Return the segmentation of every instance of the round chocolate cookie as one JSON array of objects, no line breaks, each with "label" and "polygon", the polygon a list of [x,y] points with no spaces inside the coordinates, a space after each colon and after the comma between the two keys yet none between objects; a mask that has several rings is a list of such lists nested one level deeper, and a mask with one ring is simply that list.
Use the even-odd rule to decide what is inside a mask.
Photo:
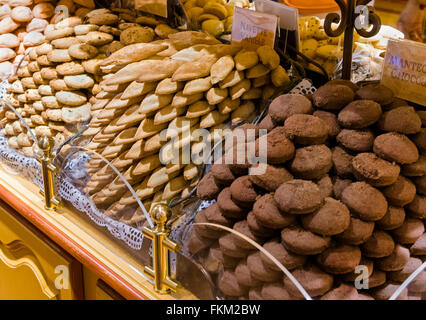
[{"label": "round chocolate cookie", "polygon": [[314,255],[318,254],[322,252],[329,246],[330,242],[330,238],[328,237],[319,236],[298,226],[290,226],[283,229],[281,233],[281,236],[283,243],[287,249],[297,254],[304,255]]},{"label": "round chocolate cookie", "polygon": [[194,228],[197,233],[202,236],[207,238],[216,239],[220,237],[224,232],[222,229],[217,228],[210,226],[202,225],[198,225],[198,223],[209,223],[208,219],[207,218],[206,213],[210,208],[210,211],[218,210],[217,206],[216,202],[216,208],[211,208],[214,206],[213,205],[208,208],[205,209],[198,212],[194,220],[195,223]]},{"label": "round chocolate cookie", "polygon": [[328,127],[324,121],[317,117],[312,115],[304,114],[297,114],[290,117],[285,120],[284,127],[286,136],[293,140],[296,144],[306,145],[321,144],[325,142],[328,136]]},{"label": "round chocolate cookie", "polygon": [[360,262],[361,258],[361,251],[358,246],[346,245],[337,245],[337,246],[328,248],[320,254],[317,258],[317,260],[321,267],[327,272],[334,274],[345,274],[349,272],[353,271]]},{"label": "round chocolate cookie", "polygon": [[[307,265],[303,267],[295,269],[292,274],[300,284],[306,291],[311,297],[315,297],[322,296],[332,288],[333,284],[333,276],[329,274],[322,271],[321,269],[314,265]],[[289,277],[284,277],[284,286],[291,295],[296,297],[303,298],[303,296],[297,287],[296,287]]]},{"label": "round chocolate cookie", "polygon": [[397,228],[402,225],[405,219],[405,212],[403,208],[397,207],[389,206],[386,215],[381,219],[377,221],[376,222],[377,226],[384,230],[392,230]]},{"label": "round chocolate cookie", "polygon": [[273,236],[275,232],[274,231],[273,229],[265,227],[260,223],[253,212],[254,211],[250,211],[247,216],[247,222],[251,232],[255,235],[259,237],[265,237],[267,238]]},{"label": "round chocolate cookie", "polygon": [[334,137],[338,135],[341,129],[339,123],[338,125],[337,117],[336,115],[330,112],[319,110],[318,110],[313,113],[313,116],[315,116],[321,119],[327,125],[328,129],[328,133],[330,137]]},{"label": "round chocolate cookie", "polygon": [[337,287],[328,292],[319,299],[321,300],[358,300],[359,297],[357,289],[354,286],[342,283]]},{"label": "round chocolate cookie", "polygon": [[232,172],[227,164],[214,164],[211,168],[210,172],[211,172],[217,185],[220,185],[229,186],[236,178],[233,172]]},{"label": "round chocolate cookie", "polygon": [[222,252],[223,264],[223,268],[228,269],[235,269],[235,268],[242,259],[240,258],[232,257],[225,254],[221,251]]},{"label": "round chocolate cookie", "polygon": [[243,204],[243,205],[253,203],[258,195],[253,184],[249,178],[249,176],[243,176],[238,178],[231,184],[230,188],[231,198],[240,205]]},{"label": "round chocolate cookie", "polygon": [[385,110],[391,110],[399,107],[408,106],[408,104],[405,100],[395,97],[394,96],[391,103],[384,106],[383,106]]},{"label": "round chocolate cookie", "polygon": [[317,185],[311,181],[295,179],[284,183],[276,190],[274,198],[280,210],[292,214],[307,214],[319,208],[323,200],[319,189]]},{"label": "round chocolate cookie", "polygon": [[265,129],[269,131],[271,131],[276,125],[273,121],[270,115],[268,113],[258,125],[259,129]]},{"label": "round chocolate cookie", "polygon": [[344,85],[352,89],[352,90],[355,94],[360,88],[358,85],[349,80],[339,79],[336,79],[328,81],[325,85]]},{"label": "round chocolate cookie", "polygon": [[420,132],[413,136],[412,135],[412,140],[422,154],[426,153],[426,128],[422,128]]},{"label": "round chocolate cookie", "polygon": [[386,199],[380,191],[375,188],[364,182],[355,182],[350,185],[343,190],[341,198],[342,202],[346,204],[350,210],[357,214],[361,219],[368,221],[375,221],[379,220],[384,217],[386,213],[388,208],[388,204]]},{"label": "round chocolate cookie", "polygon": [[[267,162],[271,164],[281,164],[293,158],[294,153],[295,149],[294,144],[286,137],[284,127],[276,127],[266,135],[266,152]],[[265,154],[265,152],[260,152],[264,142],[263,138],[259,138],[256,142],[256,155],[261,156]]]},{"label": "round chocolate cookie", "polygon": [[401,270],[404,268],[408,261],[410,256],[410,253],[408,249],[398,244],[396,244],[394,250],[391,255],[388,256],[383,258],[377,259],[375,264],[380,270],[388,272],[389,271],[396,271]]},{"label": "round chocolate cookie", "polygon": [[296,218],[294,215],[281,212],[278,207],[273,194],[266,194],[257,199],[253,206],[253,212],[255,216],[259,223],[268,228],[275,229],[280,229],[285,227],[295,222]]},{"label": "round chocolate cookie", "polygon": [[247,250],[236,245],[233,235],[230,232],[219,238],[219,245],[222,251],[222,253],[234,258],[243,258],[247,256],[249,252],[249,250]]},{"label": "round chocolate cookie", "polygon": [[422,155],[420,155],[419,159],[415,162],[411,164],[403,165],[402,168],[402,174],[409,177],[426,175],[426,157]]},{"label": "round chocolate cookie", "polygon": [[350,223],[350,214],[348,208],[344,204],[339,201],[332,198],[325,198],[323,206],[314,212],[310,214],[302,216],[301,219],[303,227],[308,230],[323,236],[329,236],[336,235],[341,233],[349,227]]},{"label": "round chocolate cookie", "polygon": [[387,232],[379,230],[375,230],[370,238],[365,242],[361,245],[363,255],[367,257],[374,258],[382,258],[387,256],[391,254],[394,250],[395,244],[391,236]]},{"label": "round chocolate cookie", "polygon": [[186,242],[186,246],[190,252],[194,255],[200,251],[208,247],[213,243],[214,239],[211,239],[200,236],[195,230],[194,232],[192,232],[187,243]]},{"label": "round chocolate cookie", "polygon": [[332,178],[333,186],[333,194],[336,199],[341,199],[341,195],[344,189],[354,182],[353,181],[349,179],[342,179],[337,176],[336,176]]},{"label": "round chocolate cookie", "polygon": [[216,198],[220,191],[219,187],[216,183],[213,175],[209,172],[204,176],[198,184],[197,189],[197,195],[200,199],[205,200],[212,200]]},{"label": "round chocolate cookie", "polygon": [[414,183],[415,184],[417,193],[422,195],[426,195],[426,174],[425,176],[419,177],[413,177],[412,180]]},{"label": "round chocolate cookie", "polygon": [[382,189],[381,190],[383,194],[391,205],[402,207],[412,202],[416,194],[416,188],[414,184],[408,179],[400,175],[394,183]]},{"label": "round chocolate cookie", "polygon": [[[222,215],[221,211],[217,203],[217,202],[208,207],[208,208],[204,209],[205,215],[209,223],[213,223],[228,227],[232,227],[233,223],[233,221],[229,219]],[[212,228],[218,231],[221,230],[213,227]]]},{"label": "round chocolate cookie", "polygon": [[332,167],[332,152],[327,146],[323,145],[312,145],[305,147],[296,149],[295,155],[293,159],[290,164],[290,169],[294,175],[298,178],[305,179],[317,179],[327,173]]},{"label": "round chocolate cookie", "polygon": [[402,164],[408,164],[416,162],[419,158],[419,153],[417,148],[415,144],[409,139],[404,135],[392,132],[380,135],[374,141],[373,147],[373,151],[380,157],[389,161],[393,161]]},{"label": "round chocolate cookie", "polygon": [[234,297],[238,297],[243,296],[247,294],[248,288],[244,286],[240,285],[234,272],[229,270],[224,270],[223,274],[219,277],[218,282],[219,289],[226,295]]},{"label": "round chocolate cookie", "polygon": [[386,281],[386,272],[384,272],[380,270],[374,269],[373,273],[370,275],[368,283],[368,287],[371,288],[375,288],[383,285]]},{"label": "round chocolate cookie", "polygon": [[400,167],[396,164],[389,162],[378,157],[373,153],[361,153],[352,158],[352,165],[354,174],[356,178],[360,180],[364,180],[370,184],[377,187],[388,186],[396,182],[400,172]]},{"label": "round chocolate cookie", "polygon": [[366,129],[354,130],[352,129],[344,129],[339,132],[336,138],[339,143],[345,147],[345,148],[355,152],[362,152],[371,151],[375,137],[371,129]]},{"label": "round chocolate cookie", "polygon": [[295,114],[312,114],[313,110],[311,101],[303,95],[299,94],[284,94],[274,99],[271,103],[269,107],[268,113],[273,121],[273,122],[277,124],[282,125],[287,118]]},{"label": "round chocolate cookie", "polygon": [[392,90],[385,86],[380,84],[371,84],[365,86],[361,88],[356,92],[356,96],[358,99],[371,100],[372,100],[382,105],[386,105],[390,104],[393,100],[394,95],[392,91]]},{"label": "round chocolate cookie", "polygon": [[206,259],[202,259],[201,263],[205,269],[209,272],[214,273],[216,273],[222,268],[223,264],[223,257],[222,253],[220,249],[216,244],[209,249],[208,254],[205,258]]},{"label": "round chocolate cookie", "polygon": [[418,238],[425,232],[425,229],[423,221],[419,219],[410,218],[406,218],[404,222],[401,226],[396,229],[392,231],[392,233],[397,241],[401,244],[411,244],[415,243]]},{"label": "round chocolate cookie", "polygon": [[321,197],[324,198],[332,196],[333,192],[333,184],[331,179],[329,175],[326,174],[315,181],[320,191]]},{"label": "round chocolate cookie", "polygon": [[247,257],[247,265],[253,277],[258,280],[265,282],[275,282],[281,279],[283,275],[282,271],[275,271],[269,268],[262,260],[260,256],[262,254],[258,251],[251,254]]},{"label": "round chocolate cookie", "polygon": [[[371,276],[373,272],[374,268],[374,262],[364,257],[361,257],[361,262],[360,260],[359,266],[364,266],[366,267],[368,272],[368,276]],[[346,274],[342,275],[342,279],[347,282],[352,282],[353,284],[355,280],[356,281],[360,274],[356,267],[355,270]]]},{"label": "round chocolate cookie", "polygon": [[285,288],[284,287],[282,283],[266,283],[262,288],[261,293],[262,297],[266,300],[292,300],[292,298]]},{"label": "round chocolate cookie", "polygon": [[225,155],[221,158],[225,159],[223,163],[227,164],[232,172],[237,176],[246,175],[250,166],[248,157],[250,156],[247,151],[247,144],[234,144],[233,148],[226,150]]},{"label": "round chocolate cookie", "polygon": [[346,128],[357,129],[361,129],[369,126],[373,124],[379,120],[382,114],[382,110],[380,104],[370,100],[357,100],[350,103],[339,112],[338,117],[338,121],[340,125]]},{"label": "round chocolate cookie", "polygon": [[337,235],[337,239],[345,243],[349,244],[358,245],[366,241],[372,234],[375,226],[374,222],[370,222],[364,221],[354,217],[351,217],[350,224],[348,228],[341,234]]},{"label": "round chocolate cookie", "polygon": [[426,219],[426,197],[416,194],[412,202],[408,204],[405,208],[410,217],[422,219]]},{"label": "round chocolate cookie", "polygon": [[[399,284],[389,283],[388,283],[378,288],[371,292],[372,296],[377,300],[389,300],[394,293],[400,286]],[[400,294],[397,298],[397,300],[407,300],[408,298],[408,292],[407,288],[406,288],[402,290]]]},{"label": "round chocolate cookie", "polygon": [[425,233],[420,237],[419,237],[415,243],[410,247],[410,251],[412,255],[419,256],[425,256],[426,254],[426,233]]},{"label": "round chocolate cookie", "polygon": [[319,108],[329,110],[339,110],[355,99],[355,94],[352,89],[345,85],[337,84],[328,84],[319,88],[314,92],[312,96],[314,104]]},{"label": "round chocolate cookie", "polygon": [[398,271],[389,272],[388,275],[389,279],[396,282],[401,283],[405,281],[412,273],[422,265],[422,261],[419,259],[414,257],[410,257],[407,263],[403,269]]},{"label": "round chocolate cookie", "polygon": [[249,300],[264,300],[263,296],[261,295],[261,291],[262,287],[259,287],[255,288],[251,288],[248,294],[249,296]]},{"label": "round chocolate cookie", "polygon": [[283,183],[293,179],[293,176],[283,167],[278,167],[273,165],[267,164],[258,164],[251,167],[252,168],[251,173],[260,173],[263,168],[264,174],[250,174],[249,177],[250,181],[259,187],[268,191],[273,192]]},{"label": "round chocolate cookie", "polygon": [[[233,231],[234,230],[240,233],[249,238],[255,242],[261,245],[265,242],[264,241],[263,238],[255,236],[251,231],[246,220],[241,220],[243,221],[236,222],[233,227]],[[234,241],[236,245],[242,248],[249,249],[254,249],[256,248],[247,241],[239,236],[235,234],[232,234]]]},{"label": "round chocolate cookie", "polygon": [[229,187],[224,189],[219,193],[217,200],[217,204],[219,209],[224,217],[231,219],[235,219],[239,220],[245,218],[247,211],[236,204],[231,198],[231,192]]},{"label": "round chocolate cookie", "polygon": [[250,287],[256,287],[260,286],[264,283],[263,282],[253,277],[247,265],[247,264],[246,260],[242,260],[237,266],[235,270],[235,275],[239,284],[243,286]]},{"label": "round chocolate cookie", "polygon": [[[290,270],[303,266],[306,261],[307,257],[302,255],[299,255],[287,250],[284,245],[280,241],[278,238],[267,241],[262,247],[266,250],[275,258],[285,267]],[[264,263],[271,269],[277,271],[282,271],[272,260],[262,253],[261,254],[261,258]]]},{"label": "round chocolate cookie", "polygon": [[404,107],[399,107],[386,112],[383,114],[378,123],[378,127],[382,130],[389,132],[397,132],[403,134],[414,134],[420,132],[422,126],[422,122],[419,116],[416,112],[413,107],[407,106],[402,106]]},{"label": "round chocolate cookie", "polygon": [[339,177],[344,178],[349,178],[353,177],[353,173],[352,162],[353,156],[348,153],[342,148],[338,146],[337,146],[332,149],[332,161],[334,170]]}]

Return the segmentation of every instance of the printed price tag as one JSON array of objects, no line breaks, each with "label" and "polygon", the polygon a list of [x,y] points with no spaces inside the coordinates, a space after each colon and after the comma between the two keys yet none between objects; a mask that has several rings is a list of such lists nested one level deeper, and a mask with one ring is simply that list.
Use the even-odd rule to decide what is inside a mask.
[{"label": "printed price tag", "polygon": [[244,47],[248,49],[255,49],[260,46],[267,45],[271,47],[274,47],[276,33],[278,22],[278,18],[277,16],[259,12],[241,8],[235,6],[234,10],[232,36],[232,41],[239,43]]},{"label": "printed price tag", "polygon": [[381,83],[391,88],[396,96],[403,99],[425,106],[426,106],[426,44],[407,40],[389,40],[384,64]]},{"label": "printed price tag", "polygon": [[138,10],[148,13],[149,13],[162,17],[167,18],[167,12],[168,0],[135,0],[135,9]]}]

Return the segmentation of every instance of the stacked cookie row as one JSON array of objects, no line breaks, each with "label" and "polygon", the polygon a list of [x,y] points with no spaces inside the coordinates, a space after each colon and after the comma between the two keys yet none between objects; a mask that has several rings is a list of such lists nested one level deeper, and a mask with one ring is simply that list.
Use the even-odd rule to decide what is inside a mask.
[{"label": "stacked cookie row", "polygon": [[[220,44],[215,38],[200,32],[180,32],[170,34],[167,39],[154,41],[148,44],[133,44],[117,51],[101,64],[101,68],[121,69],[117,72],[105,75],[105,85],[120,89],[119,94],[107,98],[92,107],[92,119],[85,135],[94,137],[88,148],[111,160],[133,187],[140,198],[148,205],[155,199],[165,200],[188,194],[196,181],[198,170],[189,158],[185,163],[174,156],[189,147],[189,154],[200,152],[207,143],[196,139],[197,129],[210,129],[209,142],[220,137],[221,132],[212,130],[226,128],[225,123],[230,121],[235,124],[254,117],[257,111],[253,100],[270,97],[279,87],[289,82],[287,74],[281,66],[279,57],[272,49],[263,47],[256,52],[243,50],[237,46]],[[94,156],[86,165],[91,179],[86,189],[96,204],[106,210],[107,215],[119,219],[131,208],[136,211],[136,201],[125,185],[99,157]]]},{"label": "stacked cookie row", "polygon": [[[424,178],[426,173],[424,113],[395,98],[389,89],[380,85],[371,85],[361,88],[349,82],[336,80],[329,83],[317,90],[310,98],[300,95],[282,95],[271,103],[268,114],[254,130],[267,129],[267,165],[265,174],[248,175],[248,170],[261,166],[234,162],[230,164],[216,163],[198,185],[197,195],[204,200],[217,200],[214,204],[198,213],[195,219],[196,223],[215,223],[234,229],[261,245],[289,270],[311,297],[325,299],[388,299],[396,289],[422,262],[426,253],[424,220],[426,216]],[[242,238],[214,227],[194,224],[194,230],[187,244],[188,248],[217,280],[218,285],[224,295],[231,298],[270,299],[300,299],[304,297],[295,286],[270,259]],[[412,292],[423,292],[426,288],[426,274],[424,270],[409,287]],[[368,286],[355,288],[355,281],[361,272],[359,268],[363,269],[368,280]],[[255,141],[255,150],[259,150],[262,139]],[[407,298],[406,288],[399,298]]]}]

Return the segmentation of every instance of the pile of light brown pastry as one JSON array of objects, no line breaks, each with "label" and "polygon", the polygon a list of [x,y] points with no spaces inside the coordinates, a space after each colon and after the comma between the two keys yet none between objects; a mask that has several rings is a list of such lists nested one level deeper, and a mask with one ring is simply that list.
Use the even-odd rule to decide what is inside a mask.
[{"label": "pile of light brown pastry", "polygon": [[[294,95],[282,95],[273,100],[266,116],[259,125],[244,128],[253,130],[267,129],[267,166],[265,174],[249,175],[247,170],[256,166],[247,162],[226,164],[216,163],[198,185],[197,192],[200,199],[217,201],[196,214],[195,223],[214,223],[231,228],[255,241],[271,254],[292,273],[309,295],[315,299],[389,299],[402,282],[422,264],[426,256],[425,220],[426,216],[426,145],[425,112],[411,107],[404,101],[393,97],[392,91],[381,85],[374,84],[360,88],[349,81],[335,80],[321,87],[312,96]],[[234,234],[211,226],[196,224],[187,244],[189,250],[211,275],[224,295],[231,299],[303,299],[303,295],[275,263],[248,242]],[[422,271],[410,285],[401,292],[399,299],[407,299],[408,290],[415,296],[426,290],[426,271]]]},{"label": "pile of light brown pastry", "polygon": [[[272,48],[263,47],[257,51],[246,51],[237,46],[222,44],[213,37],[202,32],[187,31],[169,34],[166,39],[144,44],[132,44],[115,52],[100,64],[100,69],[105,71],[103,85],[116,89],[116,93],[109,95],[104,91],[97,95],[105,94],[104,98],[92,106],[92,118],[84,135],[94,138],[87,147],[111,161],[133,187],[149,211],[150,203],[160,200],[166,201],[172,198],[187,195],[196,182],[199,173],[197,166],[191,163],[172,163],[172,149],[178,150],[190,145],[192,153],[200,152],[204,145],[192,135],[198,128],[210,130],[209,141],[215,140],[213,129],[225,128],[227,123],[237,124],[254,117],[259,109],[253,101],[270,97],[276,90],[289,82],[288,74],[280,65],[280,58]],[[94,155],[86,165],[90,180],[85,188],[93,200],[108,216],[127,221],[138,213],[136,200],[121,179],[98,156]]]}]

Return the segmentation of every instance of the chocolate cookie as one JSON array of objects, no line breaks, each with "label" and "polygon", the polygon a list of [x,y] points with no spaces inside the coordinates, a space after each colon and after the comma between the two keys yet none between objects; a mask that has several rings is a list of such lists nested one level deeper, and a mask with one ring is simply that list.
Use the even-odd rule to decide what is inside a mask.
[{"label": "chocolate cookie", "polygon": [[319,236],[298,226],[290,226],[283,229],[281,233],[281,236],[283,243],[287,249],[297,254],[304,255],[314,255],[318,254],[322,252],[329,246],[330,242],[330,237],[325,237]]},{"label": "chocolate cookie", "polygon": [[261,295],[261,291],[262,287],[259,287],[255,288],[251,288],[248,294],[249,296],[249,300],[264,300],[263,296]]},{"label": "chocolate cookie", "polygon": [[375,288],[383,285],[386,281],[386,272],[384,272],[380,270],[375,269],[368,279],[368,287],[371,288]]},{"label": "chocolate cookie", "polygon": [[284,183],[276,190],[274,198],[278,206],[281,211],[293,214],[307,214],[319,208],[323,201],[321,194],[317,185],[311,181],[295,179]]},{"label": "chocolate cookie", "polygon": [[332,153],[330,149],[324,145],[312,145],[305,147],[296,149],[295,155],[293,159],[290,164],[290,168],[292,172],[297,178],[306,179],[318,179],[329,171],[332,167]]},{"label": "chocolate cookie", "polygon": [[314,181],[315,182],[320,190],[321,197],[324,198],[332,196],[333,192],[333,184],[331,178],[327,174]]},{"label": "chocolate cookie", "polygon": [[253,277],[251,272],[247,265],[247,261],[243,259],[237,266],[235,270],[235,274],[238,282],[240,285],[252,288],[253,287],[257,287],[262,286],[263,282]]},{"label": "chocolate cookie", "polygon": [[294,215],[281,212],[278,207],[273,194],[266,194],[261,197],[257,199],[253,206],[253,212],[255,216],[259,223],[268,228],[275,229],[280,229],[289,225],[295,222],[296,218]]},{"label": "chocolate cookie", "polygon": [[411,254],[417,256],[426,255],[426,233],[425,233],[420,237],[419,237],[415,243],[410,247],[410,250]]},{"label": "chocolate cookie", "polygon": [[390,132],[397,132],[403,134],[414,134],[420,132],[422,126],[422,122],[419,116],[416,112],[414,108],[409,106],[405,106],[403,107],[399,107],[386,112],[383,114],[378,123],[378,127],[382,130]]},{"label": "chocolate cookie", "polygon": [[205,200],[211,200],[215,199],[218,194],[219,194],[220,190],[219,186],[215,182],[213,174],[209,172],[204,176],[198,184],[197,189],[197,195],[200,199]]},{"label": "chocolate cookie", "polygon": [[[232,227],[232,226],[234,222],[231,220],[222,215],[222,214],[217,202],[208,207],[208,208],[204,209],[205,215],[209,223],[213,223],[228,227]],[[212,227],[213,229],[218,230],[220,230],[219,229]]]},{"label": "chocolate cookie", "polygon": [[339,110],[355,99],[355,94],[352,89],[345,85],[337,84],[328,84],[321,87],[313,93],[312,97],[315,105],[319,108],[329,110]]},{"label": "chocolate cookie", "polygon": [[259,128],[261,129],[265,129],[269,131],[271,131],[276,125],[273,121],[270,115],[268,113],[258,125]]},{"label": "chocolate cookie", "polygon": [[258,280],[265,282],[275,282],[281,279],[284,274],[280,271],[275,271],[269,268],[262,260],[260,256],[262,254],[258,251],[251,254],[247,257],[247,265],[253,277]]},{"label": "chocolate cookie", "polygon": [[426,153],[426,128],[422,128],[420,132],[413,136],[412,135],[412,140],[417,147],[423,154]]},{"label": "chocolate cookie", "polygon": [[221,212],[223,216],[229,219],[235,219],[239,220],[244,218],[246,216],[247,212],[244,208],[242,208],[235,203],[231,198],[231,192],[229,187],[224,189],[219,193],[217,200],[218,207]]},{"label": "chocolate cookie", "polygon": [[323,206],[314,212],[310,214],[302,216],[301,219],[303,227],[308,230],[323,236],[330,236],[335,235],[341,233],[349,227],[350,223],[350,214],[348,208],[344,204],[339,201],[332,198],[325,198]]},{"label": "chocolate cookie", "polygon": [[203,267],[209,272],[214,273],[216,273],[222,268],[223,264],[223,257],[222,252],[219,247],[216,245],[209,249],[208,255],[206,257],[202,262]]},{"label": "chocolate cookie", "polygon": [[[268,191],[272,192],[276,190],[281,184],[285,182],[293,179],[293,176],[285,168],[272,165],[268,164],[264,164],[266,169],[263,174],[255,175],[251,174],[249,177],[250,181],[256,185]],[[251,167],[256,169],[254,170],[256,171],[261,168],[258,164]],[[262,164],[260,166],[264,165]]]},{"label": "chocolate cookie", "polygon": [[375,226],[374,222],[370,222],[364,221],[354,217],[351,217],[350,224],[348,228],[341,234],[337,235],[337,239],[345,243],[349,244],[358,245],[366,241],[372,234]]},{"label": "chocolate cookie", "polygon": [[412,202],[408,204],[405,208],[410,217],[422,219],[426,219],[426,197],[416,194]]},{"label": "chocolate cookie", "polygon": [[248,226],[251,232],[255,235],[259,237],[265,237],[267,238],[273,236],[274,232],[274,230],[270,228],[268,228],[262,225],[257,219],[253,211],[250,211],[247,216],[247,220]]},{"label": "chocolate cookie", "polygon": [[223,274],[219,277],[218,284],[220,290],[226,295],[234,297],[238,297],[243,296],[248,292],[248,288],[244,286],[240,285],[234,272],[233,272],[229,270],[224,270]]},{"label": "chocolate cookie", "polygon": [[196,233],[206,238],[215,239],[219,238],[223,233],[224,231],[218,228],[208,226],[204,225],[198,225],[198,223],[206,223],[210,222],[208,221],[206,216],[206,212],[211,206],[210,207],[199,212],[197,214],[194,220],[194,222],[197,224],[193,226]]},{"label": "chocolate cookie", "polygon": [[369,126],[373,124],[379,120],[382,114],[382,110],[380,104],[370,100],[357,100],[350,103],[339,112],[338,117],[338,121],[340,125],[346,128],[355,129],[361,129]]},{"label": "chocolate cookie", "polygon": [[327,125],[328,129],[328,133],[330,137],[334,137],[338,135],[341,129],[339,123],[338,125],[337,117],[336,115],[330,112],[320,110],[313,112],[313,116],[315,116],[321,119]]},{"label": "chocolate cookie", "polygon": [[290,117],[285,120],[284,127],[286,136],[293,140],[295,143],[305,145],[321,144],[325,142],[328,136],[328,127],[324,121],[317,117],[312,115],[302,114],[297,114]]},{"label": "chocolate cookie", "polygon": [[219,238],[219,245],[222,251],[222,253],[234,258],[243,258],[247,256],[249,252],[249,250],[247,250],[236,245],[233,235],[230,232]]},{"label": "chocolate cookie", "polygon": [[292,298],[285,288],[284,287],[282,283],[266,283],[262,288],[261,293],[262,297],[266,300],[292,300]]},{"label": "chocolate cookie", "polygon": [[[387,283],[387,284],[383,286],[372,291],[372,296],[377,300],[389,300],[394,293],[400,286],[399,284]],[[408,298],[408,292],[407,288],[406,288],[401,291],[401,292],[397,299],[398,300],[407,300]]]},{"label": "chocolate cookie", "polygon": [[254,185],[249,178],[249,176],[243,176],[236,179],[230,186],[231,198],[239,204],[250,204],[256,201],[256,198],[258,195]]},{"label": "chocolate cookie", "polygon": [[[250,229],[246,220],[242,220],[234,224],[233,229],[234,230],[240,233],[254,241],[259,244],[262,245],[264,241],[263,238],[257,236],[252,233]],[[240,247],[246,249],[255,249],[255,247],[249,243],[249,242],[237,235],[233,234],[232,233],[235,244]]]},{"label": "chocolate cookie", "polygon": [[355,213],[362,219],[368,221],[376,221],[381,219],[386,214],[388,206],[386,199],[380,191],[375,188],[364,182],[355,182],[348,186],[342,193],[341,199],[343,203],[347,205],[349,209]]},{"label": "chocolate cookie", "polygon": [[[279,164],[284,163],[289,160],[293,158],[295,148],[292,142],[286,137],[284,127],[277,127],[267,134],[266,139],[266,150],[267,162],[271,164]],[[262,140],[256,140],[256,155],[260,156],[260,152],[259,149],[261,148],[260,141]]]},{"label": "chocolate cookie", "polygon": [[331,80],[324,85],[344,85],[352,89],[352,90],[355,94],[360,88],[358,85],[349,80],[339,79],[333,79],[335,80]]},{"label": "chocolate cookie", "polygon": [[[266,250],[275,258],[285,267],[289,270],[292,270],[299,267],[303,266],[306,261],[307,257],[302,255],[299,255],[287,250],[278,238],[270,240],[263,245],[263,248]],[[261,258],[264,263],[271,269],[277,271],[281,271],[281,269],[268,257],[261,252]]]},{"label": "chocolate cookie", "polygon": [[[369,278],[372,274],[374,269],[374,265],[373,261],[368,259],[362,256],[359,265],[360,266],[364,266],[367,268],[368,274],[367,274]],[[356,267],[355,270],[346,274],[342,275],[342,279],[345,281],[354,283],[354,281],[356,281],[360,274]]]},{"label": "chocolate cookie", "polygon": [[426,175],[426,157],[422,155],[420,155],[419,159],[415,162],[411,164],[403,165],[402,168],[402,174],[409,177],[416,176],[421,176]]},{"label": "chocolate cookie", "polygon": [[423,177],[413,177],[412,180],[414,183],[415,184],[417,193],[422,195],[426,195],[426,176],[421,176]]},{"label": "chocolate cookie", "polygon": [[270,105],[268,113],[273,121],[273,122],[277,124],[282,125],[287,118],[295,114],[312,114],[313,110],[311,101],[307,98],[300,94],[284,94],[274,99]]},{"label": "chocolate cookie", "polygon": [[[333,285],[333,276],[324,272],[320,269],[314,265],[307,265],[303,267],[295,269],[292,274],[300,284],[307,292],[311,297],[317,297],[323,295],[331,289]],[[288,277],[284,277],[284,286],[291,295],[297,297],[303,298],[303,296],[298,289]]]},{"label": "chocolate cookie", "polygon": [[359,296],[358,291],[354,286],[346,284],[340,284],[339,286],[335,288],[328,292],[319,299],[321,300],[358,300]]},{"label": "chocolate cookie", "polygon": [[390,104],[393,100],[393,98],[394,94],[393,94],[392,90],[385,86],[380,84],[372,84],[365,86],[360,89],[356,92],[356,96],[358,99],[371,100],[372,100],[382,105],[386,105]]},{"label": "chocolate cookie", "polygon": [[333,186],[333,194],[336,199],[341,199],[341,195],[344,189],[350,185],[353,181],[349,179],[342,179],[337,176],[336,176],[332,178]]},{"label": "chocolate cookie", "polygon": [[370,129],[362,129],[358,130],[348,129],[344,129],[339,132],[336,138],[338,142],[346,148],[352,151],[358,152],[362,152],[371,151],[375,137],[373,133]]},{"label": "chocolate cookie", "polygon": [[419,219],[410,218],[406,218],[403,224],[399,227],[392,231],[392,233],[396,240],[401,244],[412,244],[416,242],[416,241],[425,231],[424,223]]},{"label": "chocolate cookie", "polygon": [[379,269],[383,271],[395,271],[402,270],[408,262],[410,255],[409,250],[406,248],[398,244],[396,244],[394,250],[391,255],[388,256],[383,258],[379,259],[376,260],[376,264]]},{"label": "chocolate cookie", "polygon": [[379,230],[375,230],[371,236],[367,241],[363,243],[361,247],[363,255],[367,257],[374,258],[380,258],[385,257],[391,254],[394,250],[395,244],[391,236],[387,232]]},{"label": "chocolate cookie", "polygon": [[422,265],[422,261],[419,259],[414,257],[410,257],[407,263],[403,269],[398,271],[389,272],[388,275],[389,279],[396,282],[401,283],[405,281],[408,277]]},{"label": "chocolate cookie", "polygon": [[324,251],[317,257],[317,261],[323,269],[327,272],[334,274],[344,274],[353,271],[357,265],[359,265],[361,258],[361,251],[358,246],[346,245],[337,245],[337,246],[328,248]]},{"label": "chocolate cookie", "polygon": [[388,186],[396,182],[400,172],[400,167],[396,164],[389,162],[378,157],[373,153],[361,153],[352,158],[352,165],[354,174],[356,178],[360,180],[364,180],[370,184],[379,187]]},{"label": "chocolate cookie", "polygon": [[417,148],[415,144],[409,139],[404,135],[392,132],[380,135],[374,141],[373,147],[373,151],[380,157],[389,161],[394,161],[401,164],[408,164],[416,162],[419,158],[419,153]]},{"label": "chocolate cookie", "polygon": [[413,201],[416,194],[416,186],[408,179],[400,175],[394,183],[382,189],[381,190],[384,195],[391,206],[392,205],[402,207],[408,204]]},{"label": "chocolate cookie", "polygon": [[351,155],[342,148],[337,146],[336,147],[332,149],[332,161],[334,170],[339,177],[344,178],[349,178],[353,177],[352,161],[353,157],[352,155]]},{"label": "chocolate cookie", "polygon": [[384,230],[392,230],[397,228],[402,225],[405,219],[405,212],[403,208],[397,207],[389,206],[386,215],[381,219],[377,221],[376,222],[377,226]]},{"label": "chocolate cookie", "polygon": [[209,247],[213,242],[215,240],[203,237],[197,234],[197,232],[192,232],[188,241],[186,244],[186,246],[190,252],[194,255],[205,248]]},{"label": "chocolate cookie", "polygon": [[220,185],[229,186],[236,178],[233,172],[232,172],[227,164],[215,164],[211,167],[210,171],[217,185]]}]

